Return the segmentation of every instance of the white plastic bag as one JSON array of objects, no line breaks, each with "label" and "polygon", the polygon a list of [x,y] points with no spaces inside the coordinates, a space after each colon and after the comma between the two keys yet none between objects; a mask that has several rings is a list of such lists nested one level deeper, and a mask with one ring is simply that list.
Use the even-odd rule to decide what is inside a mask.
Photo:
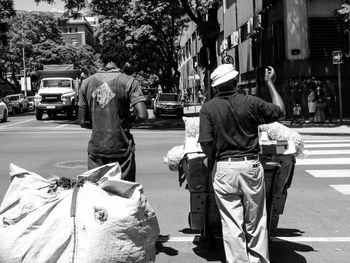
[{"label": "white plastic bag", "polygon": [[170,149],[165,157],[163,157],[163,162],[167,164],[170,171],[178,171],[180,162],[184,155],[184,146],[182,145],[177,145],[179,146],[175,146],[171,149]]},{"label": "white plastic bag", "polygon": [[12,181],[0,207],[0,262],[13,263],[42,263],[51,262],[66,263],[70,262],[81,263],[130,262],[154,262],[156,252],[155,243],[159,235],[159,227],[155,213],[147,201],[141,184],[120,180],[121,173],[119,164],[113,163],[89,171],[79,176],[79,178],[87,178],[97,184],[86,181],[82,186],[71,189],[59,189],[48,191],[53,184],[41,176],[10,164],[10,175]]},{"label": "white plastic bag", "polygon": [[304,141],[302,136],[297,132],[282,124],[277,122],[275,122],[268,124],[264,124],[259,126],[260,132],[266,132],[270,140],[284,140],[291,141],[294,143],[296,151],[295,156],[300,157],[304,156]]}]

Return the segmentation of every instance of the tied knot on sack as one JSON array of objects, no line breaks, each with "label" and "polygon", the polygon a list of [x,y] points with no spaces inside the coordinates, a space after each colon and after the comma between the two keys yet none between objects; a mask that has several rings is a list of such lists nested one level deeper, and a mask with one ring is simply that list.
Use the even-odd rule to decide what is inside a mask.
[{"label": "tied knot on sack", "polygon": [[107,221],[108,217],[108,213],[106,209],[102,207],[96,206],[94,206],[94,216],[96,221],[99,221],[100,225],[101,224],[106,221]]},{"label": "tied knot on sack", "polygon": [[84,184],[86,179],[80,178],[76,180],[64,177],[58,177],[50,180],[51,183],[49,187],[49,191],[47,191],[51,193],[55,192],[60,189],[62,190],[66,190],[71,189],[75,187],[82,187]]}]

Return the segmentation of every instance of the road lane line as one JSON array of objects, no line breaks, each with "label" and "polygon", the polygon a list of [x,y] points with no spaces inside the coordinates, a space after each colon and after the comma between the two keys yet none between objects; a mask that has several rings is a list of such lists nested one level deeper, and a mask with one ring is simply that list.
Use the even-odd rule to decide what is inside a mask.
[{"label": "road lane line", "polygon": [[350,177],[350,170],[348,169],[343,169],[341,170],[304,170],[308,173],[313,176],[317,178],[345,178]]},{"label": "road lane line", "polygon": [[305,165],[349,165],[350,163],[350,158],[310,158],[308,159],[296,159],[296,164],[294,164],[298,166]]},{"label": "road lane line", "polygon": [[350,195],[350,185],[348,184],[342,184],[344,185],[338,184],[340,185],[329,185],[333,188],[344,195]]},{"label": "road lane line", "polygon": [[33,121],[33,119],[29,119],[31,120],[27,120],[20,122],[13,123],[6,125],[0,126],[0,128],[4,128],[12,126],[19,124],[25,123],[31,121]]},{"label": "road lane line", "polygon": [[350,147],[350,143],[340,143],[338,144],[306,144],[305,143],[304,148],[308,149],[313,148],[341,148]]},{"label": "road lane line", "polygon": [[73,122],[72,122],[65,124],[55,127],[57,129],[59,129],[69,125],[75,122],[74,120]]},{"label": "road lane line", "polygon": [[328,143],[332,142],[333,143],[337,143],[350,142],[350,139],[337,139],[321,140],[316,139],[314,140],[304,140],[305,145],[306,144],[319,143]]},{"label": "road lane line", "polygon": [[350,154],[350,150],[309,150],[307,155],[335,155]]},{"label": "road lane line", "polygon": [[271,238],[274,241],[279,241],[298,242],[313,242],[317,243],[322,242],[329,243],[338,242],[345,243],[350,242],[350,237],[277,237],[279,236]]},{"label": "road lane line", "polygon": [[[345,243],[350,242],[350,237],[281,237],[277,236],[272,238],[273,241],[281,242],[285,241],[292,242],[313,242],[317,243],[320,242],[330,243],[337,242]],[[176,237],[160,236],[158,239],[159,242],[189,242],[200,241],[200,237],[201,236],[197,235],[196,236]]]}]

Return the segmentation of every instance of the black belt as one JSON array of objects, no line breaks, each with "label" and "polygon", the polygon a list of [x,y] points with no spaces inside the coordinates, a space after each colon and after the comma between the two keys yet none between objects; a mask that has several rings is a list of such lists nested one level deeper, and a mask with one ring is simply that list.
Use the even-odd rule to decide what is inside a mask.
[{"label": "black belt", "polygon": [[251,160],[259,160],[259,159],[258,155],[248,155],[250,156],[236,157],[232,157],[220,159],[217,161],[230,162],[244,161]]}]

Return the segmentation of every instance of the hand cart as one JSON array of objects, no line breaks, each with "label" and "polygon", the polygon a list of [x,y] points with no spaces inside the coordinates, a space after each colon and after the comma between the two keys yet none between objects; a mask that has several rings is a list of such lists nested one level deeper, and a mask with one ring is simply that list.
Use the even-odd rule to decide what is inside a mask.
[{"label": "hand cart", "polygon": [[[189,225],[192,230],[199,230],[201,240],[204,241],[208,249],[210,249],[214,238],[222,238],[221,227],[221,221],[219,211],[215,199],[212,183],[212,177],[205,164],[205,155],[202,153],[189,153],[184,155],[179,166],[179,181],[180,187],[185,180],[187,183],[187,188],[190,193],[190,211],[188,216],[189,220]],[[285,141],[271,146],[262,146],[259,157],[264,169],[266,194],[267,214],[269,234],[270,237],[277,228],[279,217],[283,212],[287,196],[287,189],[291,186],[295,164],[295,158],[294,154],[290,154],[284,155],[279,149],[279,147],[287,148]]]}]

